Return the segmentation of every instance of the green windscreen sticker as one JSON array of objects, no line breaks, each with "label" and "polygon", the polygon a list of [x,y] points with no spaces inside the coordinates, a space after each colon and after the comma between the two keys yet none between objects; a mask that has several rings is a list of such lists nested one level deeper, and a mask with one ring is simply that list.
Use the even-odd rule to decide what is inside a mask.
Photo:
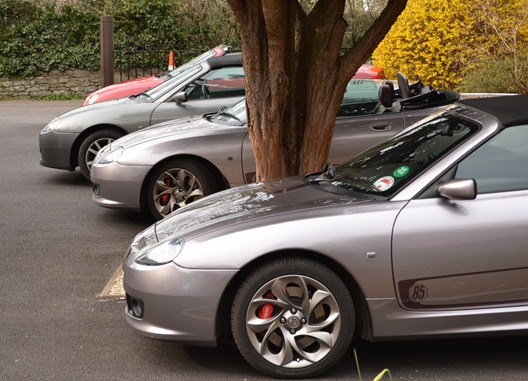
[{"label": "green windscreen sticker", "polygon": [[394,170],[393,175],[395,177],[401,177],[406,176],[409,172],[410,170],[408,166],[401,166]]}]

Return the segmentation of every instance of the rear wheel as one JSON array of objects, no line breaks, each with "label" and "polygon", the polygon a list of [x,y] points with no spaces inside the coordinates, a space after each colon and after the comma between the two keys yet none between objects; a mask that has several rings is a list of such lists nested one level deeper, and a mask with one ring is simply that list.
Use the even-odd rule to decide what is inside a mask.
[{"label": "rear wheel", "polygon": [[83,176],[90,181],[90,174],[92,165],[96,155],[103,147],[111,143],[124,135],[124,133],[113,130],[105,129],[96,131],[86,137],[80,147],[78,155],[78,163]]},{"label": "rear wheel", "polygon": [[220,190],[220,188],[216,182],[214,176],[206,166],[196,161],[176,159],[163,163],[154,169],[147,183],[146,192],[148,210],[155,219],[160,220],[172,212],[190,203]]},{"label": "rear wheel", "polygon": [[232,333],[236,344],[243,357],[254,367],[264,373],[277,378],[304,378],[313,377],[327,371],[339,361],[349,348],[355,328],[355,315],[353,301],[345,285],[334,272],[317,262],[302,258],[293,258],[275,261],[260,267],[243,282],[234,299],[231,318]]}]

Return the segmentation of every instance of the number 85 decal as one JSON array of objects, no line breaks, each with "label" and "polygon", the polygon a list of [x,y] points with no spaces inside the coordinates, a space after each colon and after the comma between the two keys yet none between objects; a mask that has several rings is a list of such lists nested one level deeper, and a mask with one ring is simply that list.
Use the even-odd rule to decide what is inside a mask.
[{"label": "number 85 decal", "polygon": [[428,290],[427,288],[424,284],[416,283],[409,289],[409,299],[413,301],[415,303],[420,303],[424,301],[428,296]]}]

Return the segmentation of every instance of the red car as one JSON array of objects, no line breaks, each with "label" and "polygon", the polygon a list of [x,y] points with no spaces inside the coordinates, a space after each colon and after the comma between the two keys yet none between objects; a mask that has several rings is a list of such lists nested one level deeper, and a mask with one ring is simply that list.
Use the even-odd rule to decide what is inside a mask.
[{"label": "red car", "polygon": [[175,76],[184,69],[188,67],[199,63],[213,57],[222,56],[231,50],[227,45],[219,45],[171,71],[160,74],[147,77],[130,80],[111,85],[97,90],[87,96],[83,103],[83,106],[89,105],[95,103],[126,97],[140,93],[156,86]]},{"label": "red car", "polygon": [[[199,63],[213,57],[225,55],[231,49],[226,45],[219,45],[177,68],[173,70],[157,75],[125,81],[102,88],[88,95],[83,103],[83,106],[89,105],[95,103],[126,97],[140,93],[156,86],[175,76],[184,69],[188,67]],[[386,79],[385,75],[382,68],[372,65],[365,64],[360,67],[354,78],[365,79]]]},{"label": "red car", "polygon": [[363,64],[360,68],[356,73],[354,77],[354,78],[367,79],[387,79],[382,67],[367,64]]}]

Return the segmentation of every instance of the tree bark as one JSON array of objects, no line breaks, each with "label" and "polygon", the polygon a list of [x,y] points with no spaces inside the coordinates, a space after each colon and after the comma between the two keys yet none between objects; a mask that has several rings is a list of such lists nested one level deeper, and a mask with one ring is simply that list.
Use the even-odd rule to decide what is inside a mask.
[{"label": "tree bark", "polygon": [[388,5],[366,34],[345,55],[341,54],[342,42],[347,25],[343,17],[346,0],[319,0],[307,15],[297,0],[227,0],[239,23],[242,43],[242,55],[246,81],[246,96],[249,134],[253,145],[257,169],[257,180],[262,180],[306,173],[321,170],[327,161],[337,113],[348,82],[371,54],[405,7],[407,0],[389,0]]}]

